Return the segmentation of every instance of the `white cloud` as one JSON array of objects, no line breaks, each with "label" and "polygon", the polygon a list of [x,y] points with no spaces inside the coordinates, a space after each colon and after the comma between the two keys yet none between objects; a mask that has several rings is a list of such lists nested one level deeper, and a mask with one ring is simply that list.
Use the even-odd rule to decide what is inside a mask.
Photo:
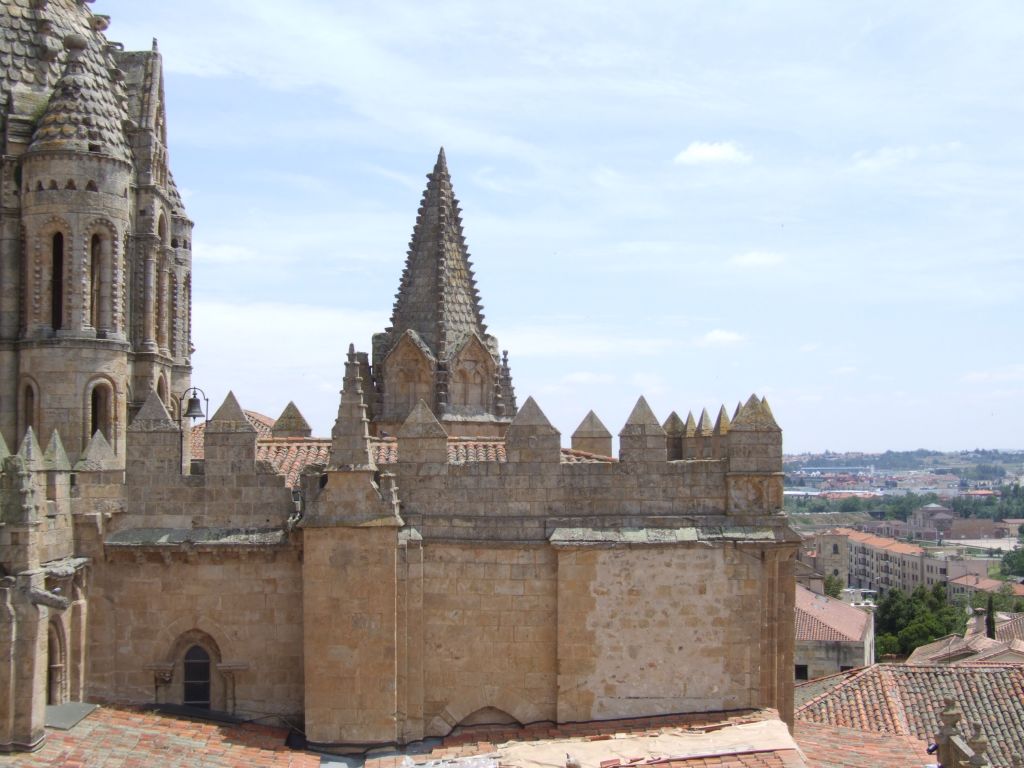
[{"label": "white cloud", "polygon": [[1024,364],[1013,364],[1004,367],[981,371],[972,371],[963,376],[963,380],[972,383],[1000,383],[1024,381]]},{"label": "white cloud", "polygon": [[786,259],[784,255],[776,252],[760,251],[750,251],[732,257],[729,263],[735,266],[750,267],[766,267],[781,265]]},{"label": "white cloud", "polygon": [[741,149],[737,143],[731,141],[721,142],[707,142],[697,141],[692,143],[675,157],[674,162],[678,164],[689,165],[724,164],[743,164],[751,161],[752,157]]},{"label": "white cloud", "polygon": [[941,144],[932,144],[924,146],[909,145],[895,146],[885,146],[875,150],[866,150],[858,151],[853,155],[851,169],[856,172],[869,173],[879,173],[924,158],[938,158],[960,149],[962,145],[958,142],[948,142]]},{"label": "white cloud", "polygon": [[812,342],[808,342],[803,344],[798,348],[800,352],[805,353],[810,353],[815,351],[819,349],[820,345],[817,343]]},{"label": "white cloud", "polygon": [[857,372],[858,368],[854,366],[847,365],[835,368],[833,371],[834,374],[839,375],[846,376],[851,375]]},{"label": "white cloud", "polygon": [[713,329],[705,334],[696,341],[699,346],[726,346],[739,343],[744,340],[744,336],[736,332],[722,329]]}]

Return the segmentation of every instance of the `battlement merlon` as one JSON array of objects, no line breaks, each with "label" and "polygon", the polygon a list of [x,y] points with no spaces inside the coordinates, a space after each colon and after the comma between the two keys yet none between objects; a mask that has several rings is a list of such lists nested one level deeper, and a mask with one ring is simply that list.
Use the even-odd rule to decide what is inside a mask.
[{"label": "battlement merlon", "polygon": [[[765,401],[754,397],[739,410],[734,431],[726,415],[712,427],[709,415],[702,416],[705,431],[679,440],[703,442],[700,453],[684,447],[689,459],[669,459],[666,446],[673,437],[662,428],[644,399],[640,400],[621,431],[621,459],[560,447],[560,436],[533,399],[527,401],[510,426],[504,441],[446,438],[443,428],[423,402],[415,409],[398,433],[396,473],[402,492],[403,517],[408,520],[476,520],[485,527],[504,519],[514,528],[513,519],[534,520],[541,527],[526,538],[543,530],[545,520],[603,518],[603,525],[632,524],[655,518],[701,518],[703,525],[727,524],[754,525],[767,518],[778,518],[782,507],[781,433]],[[584,420],[597,440],[610,442],[595,414]]]}]

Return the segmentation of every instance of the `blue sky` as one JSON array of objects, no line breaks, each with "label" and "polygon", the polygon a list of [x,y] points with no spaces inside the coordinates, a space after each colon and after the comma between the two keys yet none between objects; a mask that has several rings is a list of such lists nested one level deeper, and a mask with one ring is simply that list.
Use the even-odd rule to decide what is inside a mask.
[{"label": "blue sky", "polygon": [[766,395],[785,434],[785,451],[1024,447],[1024,98],[1024,6],[1014,2],[636,2],[379,2],[222,0],[218,2],[99,0],[91,9],[113,17],[107,36],[137,50],[157,36],[164,59],[172,168],[194,221],[194,381],[218,401],[232,388],[244,406],[275,416],[293,399],[321,435],[334,422],[346,345],[368,350],[371,334],[387,325],[419,199],[439,146],[445,146],[491,334],[508,350],[519,401],[531,394],[567,439],[590,407],[616,433],[641,393],[659,417],[735,405],[753,392]]}]

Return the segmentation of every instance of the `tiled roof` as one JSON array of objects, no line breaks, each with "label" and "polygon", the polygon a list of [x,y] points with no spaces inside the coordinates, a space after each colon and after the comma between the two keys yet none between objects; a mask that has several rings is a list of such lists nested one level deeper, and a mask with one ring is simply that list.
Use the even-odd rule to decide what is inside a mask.
[{"label": "tiled roof", "polygon": [[[23,95],[32,90],[52,88],[66,68],[67,54],[62,42],[67,35],[76,34],[84,36],[89,43],[87,69],[94,74],[105,73],[112,64],[106,52],[106,42],[102,35],[93,31],[91,22],[94,18],[85,5],[75,0],[50,0],[42,13],[34,10],[35,0],[5,0],[0,6],[0,97],[5,105],[12,92],[18,91]],[[45,18],[48,23],[49,34],[44,38],[40,29],[39,17]]]},{"label": "tiled roof", "polygon": [[233,768],[241,765],[268,768],[315,768],[321,764],[320,755],[290,749],[284,745],[287,729],[254,724],[230,725],[193,721],[156,713],[101,707],[69,730],[47,729],[45,744],[37,752],[0,757],[0,764],[29,768],[56,768],[60,766],[104,766],[108,768],[132,768],[136,766],[160,766],[164,768],[189,768],[200,765],[206,768]]},{"label": "tiled roof", "polygon": [[996,593],[1008,585],[1013,596],[1024,596],[1024,585],[1019,584],[1012,582],[1006,582],[973,574],[968,574],[949,580],[948,584],[967,587],[977,591]]},{"label": "tiled roof", "polygon": [[902,554],[919,555],[924,554],[924,549],[918,546],[898,541],[894,539],[846,528],[838,528],[828,533],[846,536],[849,540],[872,547]]},{"label": "tiled roof", "polygon": [[839,600],[823,595],[819,595],[798,584],[796,588],[795,614],[796,618],[796,641],[825,641],[858,642],[862,641],[870,623],[870,616],[864,611]]},{"label": "tiled roof", "polygon": [[996,639],[1005,641],[1015,639],[1024,640],[1024,613],[1017,613],[1015,614],[1010,614],[1008,620],[1002,623],[997,623],[996,630]]},{"label": "tiled roof", "polygon": [[[278,473],[284,475],[288,487],[298,487],[300,476],[306,467],[319,464],[324,466],[329,462],[330,438],[276,438],[271,434],[276,420],[257,412],[246,410],[244,415],[257,432],[256,459],[271,464]],[[453,437],[448,440],[448,461],[452,464],[480,462],[507,462],[505,441]],[[396,437],[371,438],[371,449],[376,463],[380,466],[392,465],[398,462],[398,442]],[[581,451],[563,448],[561,452],[561,464],[614,463],[616,459]],[[192,459],[204,458],[204,443],[205,423],[201,422],[193,427],[191,434]]]},{"label": "tiled roof", "polygon": [[806,757],[808,764],[814,768],[880,768],[884,766],[922,766],[929,762],[927,752],[928,742],[911,736],[875,733],[849,728],[803,722],[796,722],[794,729],[794,737]]},{"label": "tiled roof", "polygon": [[1011,755],[1024,753],[1024,665],[976,664],[964,666],[934,665],[881,664],[866,668],[846,677],[836,676],[836,684],[796,709],[796,719],[800,722],[826,724],[875,732],[908,735],[921,739],[932,739],[940,726],[939,716],[946,696],[953,696],[965,715],[960,723],[965,730],[970,722],[979,722],[989,742],[989,756],[994,766],[1009,766]]},{"label": "tiled roof", "polygon": [[955,635],[949,635],[915,649],[907,660],[908,664],[946,663],[967,657],[974,657],[991,649],[1004,645],[997,640],[990,639],[984,635],[972,635],[965,637]]},{"label": "tiled roof", "polygon": [[[367,758],[364,768],[395,768],[420,764],[456,766],[474,757],[484,759],[478,764],[508,767],[521,766],[563,765],[569,753],[586,768],[620,768],[626,766],[655,765],[670,768],[801,768],[809,765],[775,713],[769,710],[746,710],[730,713],[710,713],[556,725],[543,723],[526,726],[474,726],[458,729],[430,752]],[[703,746],[686,749],[691,739]],[[677,747],[678,751],[663,751],[665,744]],[[730,728],[739,736],[731,737]]]},{"label": "tiled roof", "polygon": [[85,36],[69,38],[70,51],[66,70],[56,84],[45,110],[39,120],[29,150],[68,150],[82,152],[97,152],[128,161],[132,158],[123,127],[128,118],[123,89],[116,85],[108,72],[114,63],[105,54],[90,48]]}]

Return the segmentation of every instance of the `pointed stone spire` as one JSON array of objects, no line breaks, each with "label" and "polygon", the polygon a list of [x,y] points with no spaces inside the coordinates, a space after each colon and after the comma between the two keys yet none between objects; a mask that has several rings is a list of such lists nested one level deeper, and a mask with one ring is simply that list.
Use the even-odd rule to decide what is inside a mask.
[{"label": "pointed stone spire", "polygon": [[58,431],[54,429],[43,457],[43,465],[47,470],[56,471],[71,471],[71,466],[67,454],[63,445]]},{"label": "pointed stone spire", "polygon": [[729,461],[729,471],[735,473],[757,473],[774,475],[771,490],[761,495],[767,505],[781,507],[782,433],[766,403],[755,395],[751,395],[732,422],[727,437]]},{"label": "pointed stone spire", "polygon": [[550,469],[559,467],[561,453],[560,433],[551,423],[532,397],[528,397],[525,403],[520,409],[506,431],[506,454],[509,462],[539,462],[543,468]]},{"label": "pointed stone spire", "polygon": [[29,470],[34,470],[41,469],[43,465],[43,454],[34,431],[32,427],[28,427],[22,441],[17,454],[24,461],[25,467]]},{"label": "pointed stone spire", "polygon": [[91,55],[86,38],[77,34],[71,34],[64,38],[64,45],[68,52],[67,64],[38,123],[28,151],[74,151],[93,154],[100,154],[131,162],[131,155],[123,127],[128,115],[107,72],[106,67],[88,67],[86,59]]},{"label": "pointed stone spire", "polygon": [[620,459],[625,462],[667,462],[667,436],[648,404],[645,398],[641,395],[620,432]]},{"label": "pointed stone spire", "polygon": [[363,396],[362,381],[354,346],[350,344],[348,350],[343,385],[337,418],[332,431],[332,441],[330,455],[330,464],[332,468],[348,467],[359,468],[363,467],[372,468],[376,467],[370,448],[370,441],[368,427],[367,408]]},{"label": "pointed stone spire", "polygon": [[97,430],[89,440],[80,458],[74,467],[76,471],[98,471],[116,469],[116,457],[111,446],[101,431]]},{"label": "pointed stone spire", "polygon": [[669,461],[674,461],[684,459],[683,444],[683,438],[685,434],[685,425],[676,411],[672,411],[667,419],[662,425],[667,437],[667,457]]},{"label": "pointed stone spire", "polygon": [[293,401],[290,401],[275,422],[271,432],[274,438],[297,437],[302,438],[311,436],[311,428]]},{"label": "pointed stone spire", "polygon": [[724,405],[722,405],[715,423],[713,433],[720,436],[727,434],[730,428],[731,421]]},{"label": "pointed stone spire", "polygon": [[170,430],[177,431],[178,427],[171,418],[159,396],[155,391],[151,389],[143,405],[128,428],[128,431],[166,431]]},{"label": "pointed stone spire", "polygon": [[207,432],[213,431],[218,432],[245,432],[256,433],[255,429],[249,421],[233,392],[229,391],[223,402],[211,419],[206,428]]},{"label": "pointed stone spire", "polygon": [[400,428],[397,436],[398,442],[398,462],[408,464],[429,464],[446,467],[448,460],[448,435],[444,428],[438,421],[431,410],[424,401],[420,400]]},{"label": "pointed stone spire", "polygon": [[743,403],[738,401],[733,413],[732,418],[734,422],[742,409]]},{"label": "pointed stone spire", "polygon": [[743,405],[736,417],[732,421],[730,429],[732,432],[741,431],[779,431],[779,427],[766,401],[761,400],[755,395],[751,395],[747,402]]},{"label": "pointed stone spire", "polygon": [[690,412],[689,410],[687,418],[684,424],[683,432],[683,436],[688,438],[695,437],[697,432],[697,425],[691,410]]},{"label": "pointed stone spire", "polygon": [[448,436],[443,427],[423,400],[420,400],[401,427],[397,435],[399,439],[414,438],[428,438],[443,439],[447,443]]},{"label": "pointed stone spire", "polygon": [[611,456],[612,446],[612,435],[605,425],[591,409],[584,418],[571,437],[571,444],[573,449],[603,456]]},{"label": "pointed stone spire", "polygon": [[442,146],[425,190],[410,243],[405,267],[393,311],[389,333],[395,338],[409,329],[413,329],[439,359],[445,359],[450,351],[448,347],[474,331],[483,339],[486,333],[480,301],[463,232],[459,206],[454,194]]},{"label": "pointed stone spire", "polygon": [[702,411],[700,419],[696,427],[696,433],[698,436],[707,437],[711,436],[713,430],[713,426],[708,412],[705,407]]}]

